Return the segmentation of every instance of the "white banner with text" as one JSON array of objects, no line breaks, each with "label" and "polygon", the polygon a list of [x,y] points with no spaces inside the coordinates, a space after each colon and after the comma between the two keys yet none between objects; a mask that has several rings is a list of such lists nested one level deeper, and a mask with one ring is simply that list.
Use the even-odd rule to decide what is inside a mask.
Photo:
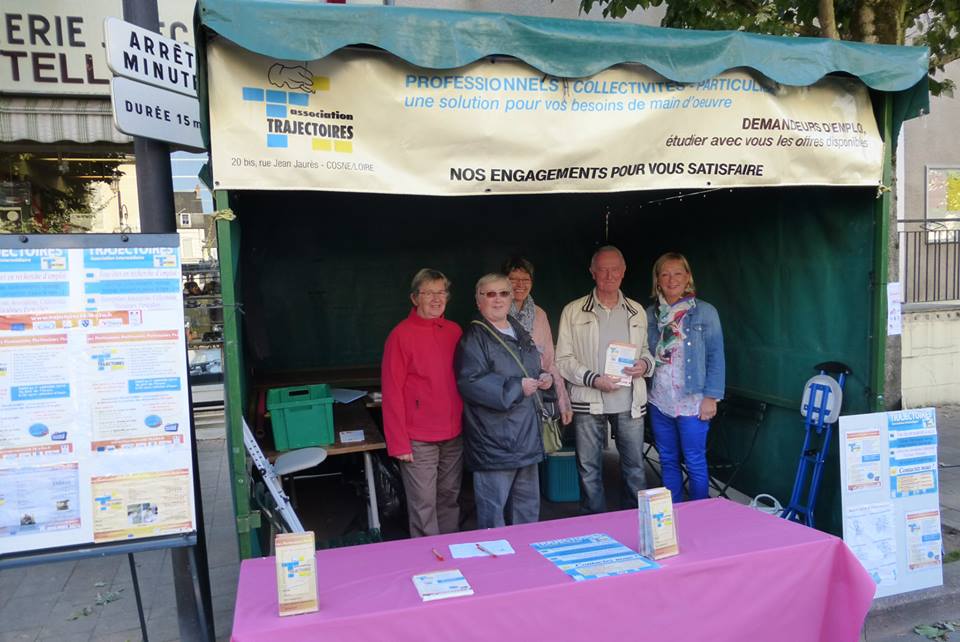
[{"label": "white banner with text", "polygon": [[879,186],[884,152],[867,89],[855,78],[825,78],[810,87],[781,86],[753,72],[732,71],[697,84],[670,82],[642,66],[617,66],[585,79],[548,77],[519,61],[485,60],[454,70],[422,70],[381,52],[342,51],[308,63],[273,60],[218,39],[208,49],[211,143],[215,188],[323,190],[430,195],[460,195],[494,193],[595,192],[659,189],[805,185]]}]

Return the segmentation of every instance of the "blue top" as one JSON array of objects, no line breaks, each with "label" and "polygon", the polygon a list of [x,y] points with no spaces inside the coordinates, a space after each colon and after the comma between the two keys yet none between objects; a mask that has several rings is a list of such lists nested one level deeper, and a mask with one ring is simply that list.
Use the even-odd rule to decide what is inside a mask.
[{"label": "blue top", "polygon": [[[718,314],[715,307],[697,297],[696,305],[685,314],[682,320],[682,326],[685,337],[683,350],[684,354],[683,364],[685,381],[684,394],[701,394],[718,400],[724,398],[725,384],[725,362],[722,331]],[[651,305],[646,309],[649,348],[651,353],[655,354],[660,335],[656,319],[656,305]],[[652,377],[658,376],[656,368]]]}]

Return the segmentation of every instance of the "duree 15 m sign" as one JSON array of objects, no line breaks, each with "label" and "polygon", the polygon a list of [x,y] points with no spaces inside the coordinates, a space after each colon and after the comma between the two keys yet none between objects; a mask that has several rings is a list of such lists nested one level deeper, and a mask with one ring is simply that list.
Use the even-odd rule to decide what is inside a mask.
[{"label": "duree 15 m sign", "polygon": [[104,23],[105,42],[108,65],[116,77],[110,82],[115,124],[119,130],[129,134],[173,143],[186,147],[202,149],[203,144],[200,132],[199,104],[197,98],[196,54],[194,48],[110,16]]}]

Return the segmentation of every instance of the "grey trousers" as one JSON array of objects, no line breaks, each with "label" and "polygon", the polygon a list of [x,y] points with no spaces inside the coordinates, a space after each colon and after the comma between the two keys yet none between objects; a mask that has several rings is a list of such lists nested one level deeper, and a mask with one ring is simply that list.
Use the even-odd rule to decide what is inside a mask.
[{"label": "grey trousers", "polygon": [[477,515],[477,528],[492,528],[501,526],[536,522],[539,518],[540,497],[538,464],[532,464],[521,468],[495,471],[477,471],[473,473],[475,499]]},{"label": "grey trousers", "polygon": [[463,461],[462,437],[458,436],[454,439],[437,442],[411,441],[413,462],[401,462],[400,466],[404,485],[408,510],[410,536],[415,537],[456,532],[459,525],[459,506],[458,502],[462,479]]}]

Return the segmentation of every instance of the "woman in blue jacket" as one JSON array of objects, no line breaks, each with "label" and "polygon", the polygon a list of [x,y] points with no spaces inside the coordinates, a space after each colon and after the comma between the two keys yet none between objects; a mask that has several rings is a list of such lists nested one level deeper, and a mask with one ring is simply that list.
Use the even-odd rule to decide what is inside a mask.
[{"label": "woman in blue jacket", "polygon": [[463,423],[465,464],[473,476],[478,529],[538,521],[540,489],[537,464],[544,458],[541,430],[541,414],[534,394],[553,386],[552,375],[541,371],[540,354],[530,335],[509,313],[513,292],[507,277],[500,274],[487,274],[477,282],[476,299],[480,317],[466,327],[455,352],[454,370],[458,387],[464,402]]},{"label": "woman in blue jacket", "polygon": [[657,259],[652,270],[652,297],[658,302],[647,308],[649,348],[656,361],[648,398],[651,424],[661,465],[664,485],[670,490],[674,503],[682,501],[683,490],[682,461],[689,477],[689,500],[708,498],[709,480],[706,456],[706,441],[710,421],[717,413],[717,403],[723,396],[725,388],[725,368],[722,332],[718,314],[712,305],[696,297],[694,282],[689,263],[682,254],[670,252]]}]

